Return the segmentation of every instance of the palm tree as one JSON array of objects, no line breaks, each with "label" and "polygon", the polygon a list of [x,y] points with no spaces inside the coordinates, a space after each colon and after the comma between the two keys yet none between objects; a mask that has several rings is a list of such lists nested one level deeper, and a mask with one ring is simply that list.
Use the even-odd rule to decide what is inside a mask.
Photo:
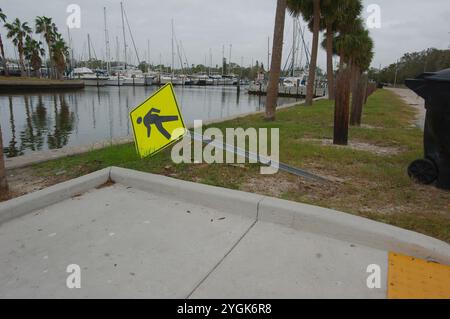
[{"label": "palm tree", "polygon": [[352,80],[353,84],[352,89],[352,104],[350,120],[350,124],[352,125],[361,126],[362,109],[365,102],[365,98],[367,86],[367,76],[363,77],[363,75],[369,68],[374,56],[373,50],[374,44],[367,29],[358,34],[359,39],[356,41],[360,44],[357,50],[354,50],[352,58],[352,70],[353,76]]},{"label": "palm tree", "polygon": [[340,14],[341,14],[340,10],[344,7],[342,4],[344,0],[339,1],[333,0],[322,0],[321,6],[322,18],[322,22],[321,29],[326,31],[324,43],[322,45],[327,53],[327,74],[328,92],[328,96],[330,100],[334,100],[335,94],[334,79],[333,58],[334,53],[335,55],[334,41],[333,41],[336,30],[336,25]]},{"label": "palm tree", "polygon": [[309,67],[309,72],[305,105],[312,105],[314,94],[316,75],[317,61],[319,42],[319,38],[321,18],[321,0],[288,0],[288,8],[292,16],[297,16],[302,15],[305,21],[309,22],[310,28],[313,34],[313,41],[311,55],[311,59]]},{"label": "palm tree", "polygon": [[8,31],[7,36],[8,38],[12,38],[13,43],[17,46],[19,55],[19,62],[21,69],[21,75],[26,77],[26,73],[24,59],[24,42],[26,38],[32,31],[27,22],[22,23],[17,17],[12,23],[6,23],[5,26]]},{"label": "palm tree", "polygon": [[36,76],[40,78],[41,74],[40,70],[42,66],[42,60],[41,56],[45,55],[45,51],[42,47],[42,42],[35,40],[31,37],[27,37],[25,45],[25,56],[26,58],[30,63],[33,69],[36,73]]},{"label": "palm tree", "polygon": [[55,65],[57,73],[57,78],[61,80],[66,67],[66,63],[68,59],[69,54],[69,50],[64,40],[61,35],[57,33],[55,39],[55,41],[51,47],[52,54],[51,58],[53,61]]},{"label": "palm tree", "polygon": [[52,45],[54,44],[57,32],[57,28],[55,24],[52,22],[52,18],[50,18],[43,16],[38,16],[35,21],[36,33],[41,34],[43,34],[45,40],[47,44],[48,50],[48,55],[50,63],[50,67],[52,75],[53,77],[53,68],[54,70],[52,55],[53,57],[52,50]]},{"label": "palm tree", "polygon": [[362,10],[362,5],[360,0],[345,0],[342,5],[339,11],[339,15],[337,19],[336,26],[338,33],[335,38],[336,50],[340,56],[340,65],[337,80],[335,102],[334,131],[334,144],[341,145],[348,145],[348,126],[349,122],[351,70],[352,61],[351,60],[352,52],[358,49],[358,43],[356,35],[363,30],[363,24],[362,20],[358,18]]},{"label": "palm tree", "polygon": [[266,109],[266,113],[265,118],[268,120],[275,120],[275,115],[278,93],[279,79],[281,70],[281,66],[283,43],[284,33],[285,17],[287,2],[287,0],[277,0],[276,16],[275,21],[273,43],[272,56],[272,60],[268,86],[267,91]]},{"label": "palm tree", "polygon": [[[7,64],[4,51],[4,47],[1,35],[0,33],[0,53],[1,55],[4,72],[4,73],[6,76],[8,75]],[[6,16],[3,12],[1,8],[0,9],[0,22],[1,20],[4,24],[6,21]]]}]

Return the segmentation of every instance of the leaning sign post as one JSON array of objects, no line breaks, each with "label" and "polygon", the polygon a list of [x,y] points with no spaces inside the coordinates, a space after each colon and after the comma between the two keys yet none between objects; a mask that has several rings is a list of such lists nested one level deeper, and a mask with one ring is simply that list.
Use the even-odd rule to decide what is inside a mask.
[{"label": "leaning sign post", "polygon": [[179,141],[186,134],[186,128],[175,95],[172,84],[168,83],[160,89],[145,101],[130,112],[130,116],[133,130],[136,149],[141,158],[152,156]]}]

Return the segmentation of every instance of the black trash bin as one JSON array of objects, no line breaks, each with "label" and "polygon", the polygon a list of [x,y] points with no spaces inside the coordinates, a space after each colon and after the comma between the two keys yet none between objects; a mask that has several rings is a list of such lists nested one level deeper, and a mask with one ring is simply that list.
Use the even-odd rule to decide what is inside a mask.
[{"label": "black trash bin", "polygon": [[436,182],[437,187],[444,189],[450,189],[450,69],[446,69],[435,73],[425,73],[414,79],[409,79],[405,81],[406,86],[415,92],[425,100],[426,116],[424,131],[424,144],[425,158],[414,161],[408,168],[408,174],[420,183],[429,184]]}]

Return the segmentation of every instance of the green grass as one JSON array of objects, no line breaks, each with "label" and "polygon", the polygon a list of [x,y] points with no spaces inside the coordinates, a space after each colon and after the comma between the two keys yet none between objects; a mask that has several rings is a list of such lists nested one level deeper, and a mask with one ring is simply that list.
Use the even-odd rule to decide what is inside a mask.
[{"label": "green grass", "polygon": [[372,95],[364,109],[363,127],[350,129],[349,135],[352,142],[359,142],[381,147],[399,148],[399,153],[388,155],[378,155],[369,151],[356,150],[346,147],[336,147],[322,144],[318,139],[332,139],[334,102],[326,100],[316,101],[312,107],[298,106],[278,111],[276,122],[266,122],[261,113],[213,125],[221,129],[229,127],[280,128],[280,161],[333,178],[333,182],[322,185],[308,182],[294,176],[281,172],[272,176],[261,176],[257,165],[240,165],[172,164],[169,149],[153,157],[141,160],[137,155],[133,144],[113,146],[83,154],[34,165],[36,175],[53,176],[58,172],[64,172],[64,178],[72,178],[110,166],[116,166],[165,175],[206,184],[256,192],[344,211],[426,234],[450,242],[450,209],[449,192],[415,184],[407,176],[406,169],[410,162],[422,156],[422,132],[413,126],[415,114],[413,109],[406,105],[390,91],[380,90]]}]

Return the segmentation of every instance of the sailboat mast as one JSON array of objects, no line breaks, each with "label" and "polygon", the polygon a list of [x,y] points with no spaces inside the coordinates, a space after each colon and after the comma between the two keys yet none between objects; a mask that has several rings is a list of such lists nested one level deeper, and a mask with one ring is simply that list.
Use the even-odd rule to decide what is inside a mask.
[{"label": "sailboat mast", "polygon": [[209,75],[211,75],[212,61],[212,50],[210,47],[209,52],[210,58],[209,71]]},{"label": "sailboat mast", "polygon": [[90,35],[89,33],[87,34],[88,40],[88,53],[89,63],[91,60],[91,50],[90,39]]},{"label": "sailboat mast", "polygon": [[269,73],[270,69],[270,35],[268,38],[268,44],[267,49],[268,47],[267,56],[267,69]]},{"label": "sailboat mast", "polygon": [[120,48],[119,39],[117,35],[116,37],[116,59],[117,63],[119,62],[120,58]]},{"label": "sailboat mast", "polygon": [[150,67],[150,41],[148,38],[147,43],[147,65],[149,69]]},{"label": "sailboat mast", "polygon": [[104,29],[105,34],[105,38],[106,62],[107,70],[109,74],[110,71],[110,49],[109,36],[107,26],[106,7],[104,7],[104,23],[105,31]]},{"label": "sailboat mast", "polygon": [[67,28],[68,38],[70,50],[70,56],[69,54],[70,62],[70,68],[72,69],[74,65],[74,53],[72,39],[70,32],[70,28]]},{"label": "sailboat mast", "polygon": [[224,71],[225,73],[225,65],[226,67],[225,58],[225,45],[223,45],[222,48],[222,76],[226,75],[225,74]]},{"label": "sailboat mast", "polygon": [[232,68],[231,65],[231,60],[232,48],[232,44],[230,44],[229,57],[229,69],[228,71],[230,75],[232,70],[230,69]]},{"label": "sailboat mast", "polygon": [[127,52],[126,35],[125,30],[124,17],[123,4],[124,3],[120,2],[121,10],[122,28],[123,33],[124,49],[124,55],[125,71],[127,68]]},{"label": "sailboat mast", "polygon": [[296,46],[296,19],[294,16],[293,21],[293,36],[292,53],[291,71],[291,75],[293,78],[294,74],[295,64]]},{"label": "sailboat mast", "polygon": [[171,22],[172,26],[172,38],[171,42],[173,43],[171,43],[172,49],[172,66],[171,64],[172,70],[172,79],[174,76],[174,67],[175,61],[174,42],[174,21],[173,18]]}]

